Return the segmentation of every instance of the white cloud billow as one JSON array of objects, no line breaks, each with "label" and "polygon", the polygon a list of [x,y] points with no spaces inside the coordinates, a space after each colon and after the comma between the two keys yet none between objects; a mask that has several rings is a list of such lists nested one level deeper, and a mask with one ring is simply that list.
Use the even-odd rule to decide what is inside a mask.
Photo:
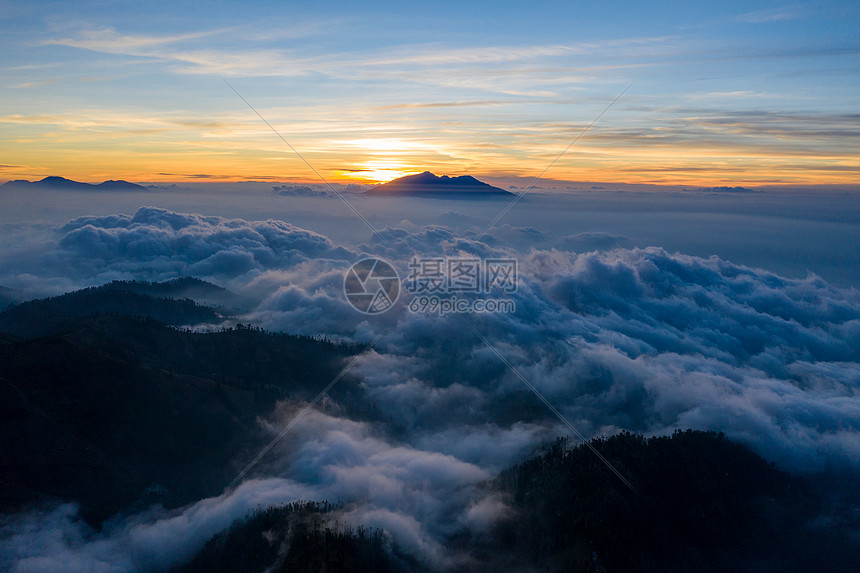
[{"label": "white cloud billow", "polygon": [[[473,333],[473,326],[586,437],[623,430],[660,435],[678,428],[719,429],[787,469],[806,473],[841,466],[860,470],[860,292],[834,288],[820,278],[790,279],[716,258],[701,258],[654,249],[615,248],[626,238],[599,234],[571,235],[568,247],[607,247],[589,252],[535,248],[520,257],[516,313],[436,316],[409,313],[401,306],[375,321],[353,311],[342,297],[342,273],[355,259],[375,251],[391,259],[402,272],[413,254],[514,256],[518,253],[498,246],[497,237],[459,237],[445,226],[381,230],[382,241],[350,247],[335,246],[327,237],[278,221],[246,221],[144,208],[134,214],[75,219],[64,227],[58,245],[29,270],[36,278],[94,283],[107,277],[158,279],[190,274],[219,281],[263,301],[248,316],[257,324],[293,332],[348,335],[365,342],[385,326],[392,328],[375,350],[365,355],[341,384],[360,384],[385,418],[381,424],[310,412],[235,491],[168,515],[154,511],[120,521],[98,534],[84,530],[67,504],[51,512],[29,515],[3,529],[0,553],[26,571],[30,566],[50,570],[49,554],[72,571],[78,562],[109,571],[162,566],[168,561],[190,556],[207,538],[256,505],[304,499],[343,500],[342,521],[385,528],[399,545],[419,558],[443,567],[465,564],[444,548],[447,537],[464,530],[478,532],[507,511],[503,501],[480,489],[479,483],[529,455],[542,443],[567,431]],[[274,436],[297,407],[286,401],[264,425]],[[45,260],[65,261],[51,267]]]}]

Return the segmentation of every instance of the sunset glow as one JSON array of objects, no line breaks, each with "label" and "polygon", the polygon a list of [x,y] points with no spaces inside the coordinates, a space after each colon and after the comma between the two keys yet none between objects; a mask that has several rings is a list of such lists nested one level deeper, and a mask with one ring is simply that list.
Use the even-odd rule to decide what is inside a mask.
[{"label": "sunset glow", "polygon": [[[501,177],[535,177],[573,141],[578,140],[546,175],[558,180],[695,185],[746,184],[853,184],[860,180],[860,145],[857,138],[857,39],[844,6],[771,10],[737,6],[735,13],[691,6],[660,20],[633,3],[640,26],[633,29],[618,24],[600,8],[557,14],[553,24],[520,33],[517,27],[536,15],[491,16],[474,6],[465,12],[442,40],[432,32],[437,10],[421,9],[402,15],[351,12],[350,19],[321,19],[312,10],[294,9],[288,18],[270,14],[266,25],[231,28],[233,20],[203,24],[189,13],[167,29],[146,10],[131,7],[97,18],[64,17],[59,6],[36,5],[7,15],[3,52],[17,56],[4,70],[0,179],[38,178],[53,174],[93,181],[107,177],[144,181],[319,180],[289,145],[328,180],[378,182],[421,171]],[[624,96],[583,135],[583,130],[632,82]],[[477,36],[470,22],[487,21],[486,35]],[[222,80],[241,93],[254,112]],[[602,22],[597,28],[576,22]]]},{"label": "sunset glow", "polygon": [[420,171],[408,169],[405,165],[395,161],[379,160],[371,160],[363,163],[352,171],[343,171],[338,173],[339,176],[345,178],[362,182],[378,183],[385,182],[407,175],[421,172]]},{"label": "sunset glow", "polygon": [[429,2],[374,0],[147,2],[0,0],[0,523],[0,571],[192,573],[362,571],[398,573],[773,571],[820,573],[857,570],[860,541],[860,14],[859,0],[579,1],[433,0]]}]

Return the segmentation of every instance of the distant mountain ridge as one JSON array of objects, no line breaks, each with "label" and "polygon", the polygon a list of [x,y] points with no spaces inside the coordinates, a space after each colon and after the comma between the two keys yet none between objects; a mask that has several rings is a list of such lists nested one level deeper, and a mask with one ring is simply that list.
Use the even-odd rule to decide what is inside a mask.
[{"label": "distant mountain ridge", "polygon": [[97,184],[84,183],[57,176],[48,176],[39,181],[17,180],[8,181],[1,186],[4,188],[46,188],[60,190],[81,190],[85,191],[89,190],[100,191],[147,191],[146,187],[123,180],[110,180]]},{"label": "distant mountain ridge", "polygon": [[253,309],[255,302],[249,298],[238,295],[227,289],[197,278],[185,276],[159,282],[137,281],[132,280],[126,281],[116,280],[101,286],[88,289],[96,291],[119,290],[131,292],[156,298],[181,299],[190,299],[199,305],[214,307],[221,312],[246,311]]},{"label": "distant mountain ridge", "polygon": [[227,318],[248,310],[252,305],[252,301],[216,285],[192,277],[182,277],[158,283],[139,281],[116,281],[100,286],[88,288],[45,299],[33,300],[11,305],[0,313],[0,331],[27,337],[51,335],[66,331],[78,318],[106,313],[135,317],[147,317],[171,326],[183,326],[203,324],[220,324]]},{"label": "distant mountain ridge", "polygon": [[466,175],[454,177],[444,175],[440,177],[428,171],[418,174],[405,176],[374,187],[367,191],[366,195],[377,196],[409,196],[447,198],[513,197],[514,194],[483,182],[471,176]]},{"label": "distant mountain ridge", "polygon": [[10,306],[19,302],[21,298],[21,293],[15,290],[6,287],[0,286],[0,311],[4,310]]}]

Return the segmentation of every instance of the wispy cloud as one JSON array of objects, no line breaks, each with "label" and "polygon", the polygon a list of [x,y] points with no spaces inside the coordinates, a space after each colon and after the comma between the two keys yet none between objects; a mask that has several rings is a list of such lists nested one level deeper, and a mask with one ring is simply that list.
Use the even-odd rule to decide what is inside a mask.
[{"label": "wispy cloud", "polygon": [[458,47],[451,48],[434,45],[421,45],[400,47],[391,53],[369,59],[365,62],[368,66],[415,65],[429,66],[459,64],[491,64],[540,60],[550,58],[588,54],[635,55],[652,55],[665,53],[666,47],[674,39],[670,37],[641,37],[608,40],[600,42],[589,42],[562,44],[534,45],[509,45]]},{"label": "wispy cloud", "polygon": [[242,123],[234,118],[230,119],[226,118],[216,119],[202,114],[196,117],[189,113],[175,112],[171,114],[155,115],[131,111],[127,112],[104,109],[74,109],[64,113],[46,114],[11,114],[0,117],[0,123],[32,125],[55,125],[73,129],[102,128],[126,128],[138,126],[191,128],[198,129],[228,129],[233,130],[241,127]]},{"label": "wispy cloud", "polygon": [[33,81],[23,82],[6,86],[11,89],[24,89],[28,88],[39,87],[53,84],[57,82],[57,79],[50,79],[52,80]]},{"label": "wispy cloud", "polygon": [[121,34],[112,28],[101,28],[90,30],[81,30],[75,37],[45,40],[44,45],[59,45],[84,49],[103,53],[128,55],[149,56],[154,55],[153,49],[198,39],[218,33],[218,30],[204,31],[168,36],[134,35]]},{"label": "wispy cloud", "polygon": [[[205,74],[254,77],[291,77],[316,74],[343,79],[379,81],[403,81],[449,87],[479,88],[499,93],[537,97],[552,97],[556,92],[529,84],[586,82],[596,74],[621,67],[641,66],[643,59],[665,56],[670,53],[670,37],[630,38],[588,43],[474,46],[451,47],[433,44],[404,45],[363,51],[316,51],[312,56],[304,55],[303,47],[255,49],[230,49],[201,45],[198,41],[223,33],[223,29],[168,36],[136,35],[122,34],[111,28],[93,30],[83,30],[74,36],[48,40],[45,44],[73,47],[101,53],[148,58],[172,64],[171,72],[182,74]],[[572,59],[584,56],[634,57],[638,61],[603,65],[563,65]],[[500,79],[509,84],[500,87]]]},{"label": "wispy cloud", "polygon": [[45,40],[44,44],[79,48],[99,53],[144,58],[180,65],[172,69],[178,73],[205,73],[218,75],[283,76],[307,73],[316,67],[305,60],[290,57],[282,50],[271,49],[237,50],[198,48],[188,43],[223,33],[222,29],[167,36],[135,35],[122,34],[111,28],[82,30],[72,37]]},{"label": "wispy cloud", "polygon": [[[786,94],[776,93],[761,92],[750,90],[732,90],[730,91],[713,91],[687,94],[683,97],[694,100],[738,99],[765,98],[769,98],[773,99],[780,98],[787,98]],[[797,97],[792,95],[791,97]]]},{"label": "wispy cloud", "polygon": [[518,102],[502,100],[467,100],[465,101],[443,102],[423,102],[395,104],[379,106],[374,106],[374,109],[383,110],[426,108],[466,107],[474,107],[489,106],[504,105]]},{"label": "wispy cloud", "polygon": [[736,21],[755,24],[791,20],[796,19],[800,17],[800,11],[795,7],[782,6],[774,8],[752,11],[741,14],[736,17]]}]

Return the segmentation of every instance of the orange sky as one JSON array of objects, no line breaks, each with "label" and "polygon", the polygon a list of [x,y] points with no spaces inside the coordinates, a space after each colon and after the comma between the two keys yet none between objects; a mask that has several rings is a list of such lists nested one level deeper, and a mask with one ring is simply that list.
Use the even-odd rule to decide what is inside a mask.
[{"label": "orange sky", "polygon": [[[52,174],[95,183],[109,178],[151,182],[264,180],[320,182],[314,172],[271,131],[255,117],[234,120],[236,124],[210,127],[184,126],[129,127],[110,117],[66,124],[62,118],[19,118],[4,125],[7,136],[0,145],[4,160],[0,179],[38,179]],[[780,149],[780,145],[710,140],[698,142],[644,142],[639,146],[616,127],[603,128],[596,124],[547,171],[546,177],[562,181],[605,181],[675,185],[853,184],[859,181],[860,161],[850,152]],[[467,174],[500,177],[535,177],[544,170],[570,142],[546,132],[520,134],[508,143],[487,143],[458,134],[446,139],[443,133],[426,140],[415,137],[370,137],[361,133],[337,135],[306,130],[289,143],[330,182],[372,183],[426,170],[441,174]],[[278,130],[289,133],[289,124]]]},{"label": "orange sky", "polygon": [[534,178],[574,140],[578,141],[545,175],[551,179],[697,186],[852,184],[860,183],[860,117],[857,113],[858,59],[856,28],[842,12],[792,10],[736,12],[705,4],[674,5],[657,19],[644,7],[635,19],[618,21],[611,6],[555,6],[552,15],[524,13],[497,19],[473,6],[460,6],[457,20],[415,4],[402,14],[351,12],[349,17],[323,17],[311,7],[295,7],[288,18],[272,7],[265,8],[265,26],[215,12],[202,24],[195,9],[172,5],[170,22],[141,6],[93,7],[92,17],[74,6],[25,6],[7,15],[0,48],[7,57],[0,68],[0,179],[37,179],[53,174],[95,183],[110,178],[149,182],[268,180],[318,182],[316,175],[288,146],[292,144],[315,169],[331,182],[380,181],[428,169],[438,174]]}]

